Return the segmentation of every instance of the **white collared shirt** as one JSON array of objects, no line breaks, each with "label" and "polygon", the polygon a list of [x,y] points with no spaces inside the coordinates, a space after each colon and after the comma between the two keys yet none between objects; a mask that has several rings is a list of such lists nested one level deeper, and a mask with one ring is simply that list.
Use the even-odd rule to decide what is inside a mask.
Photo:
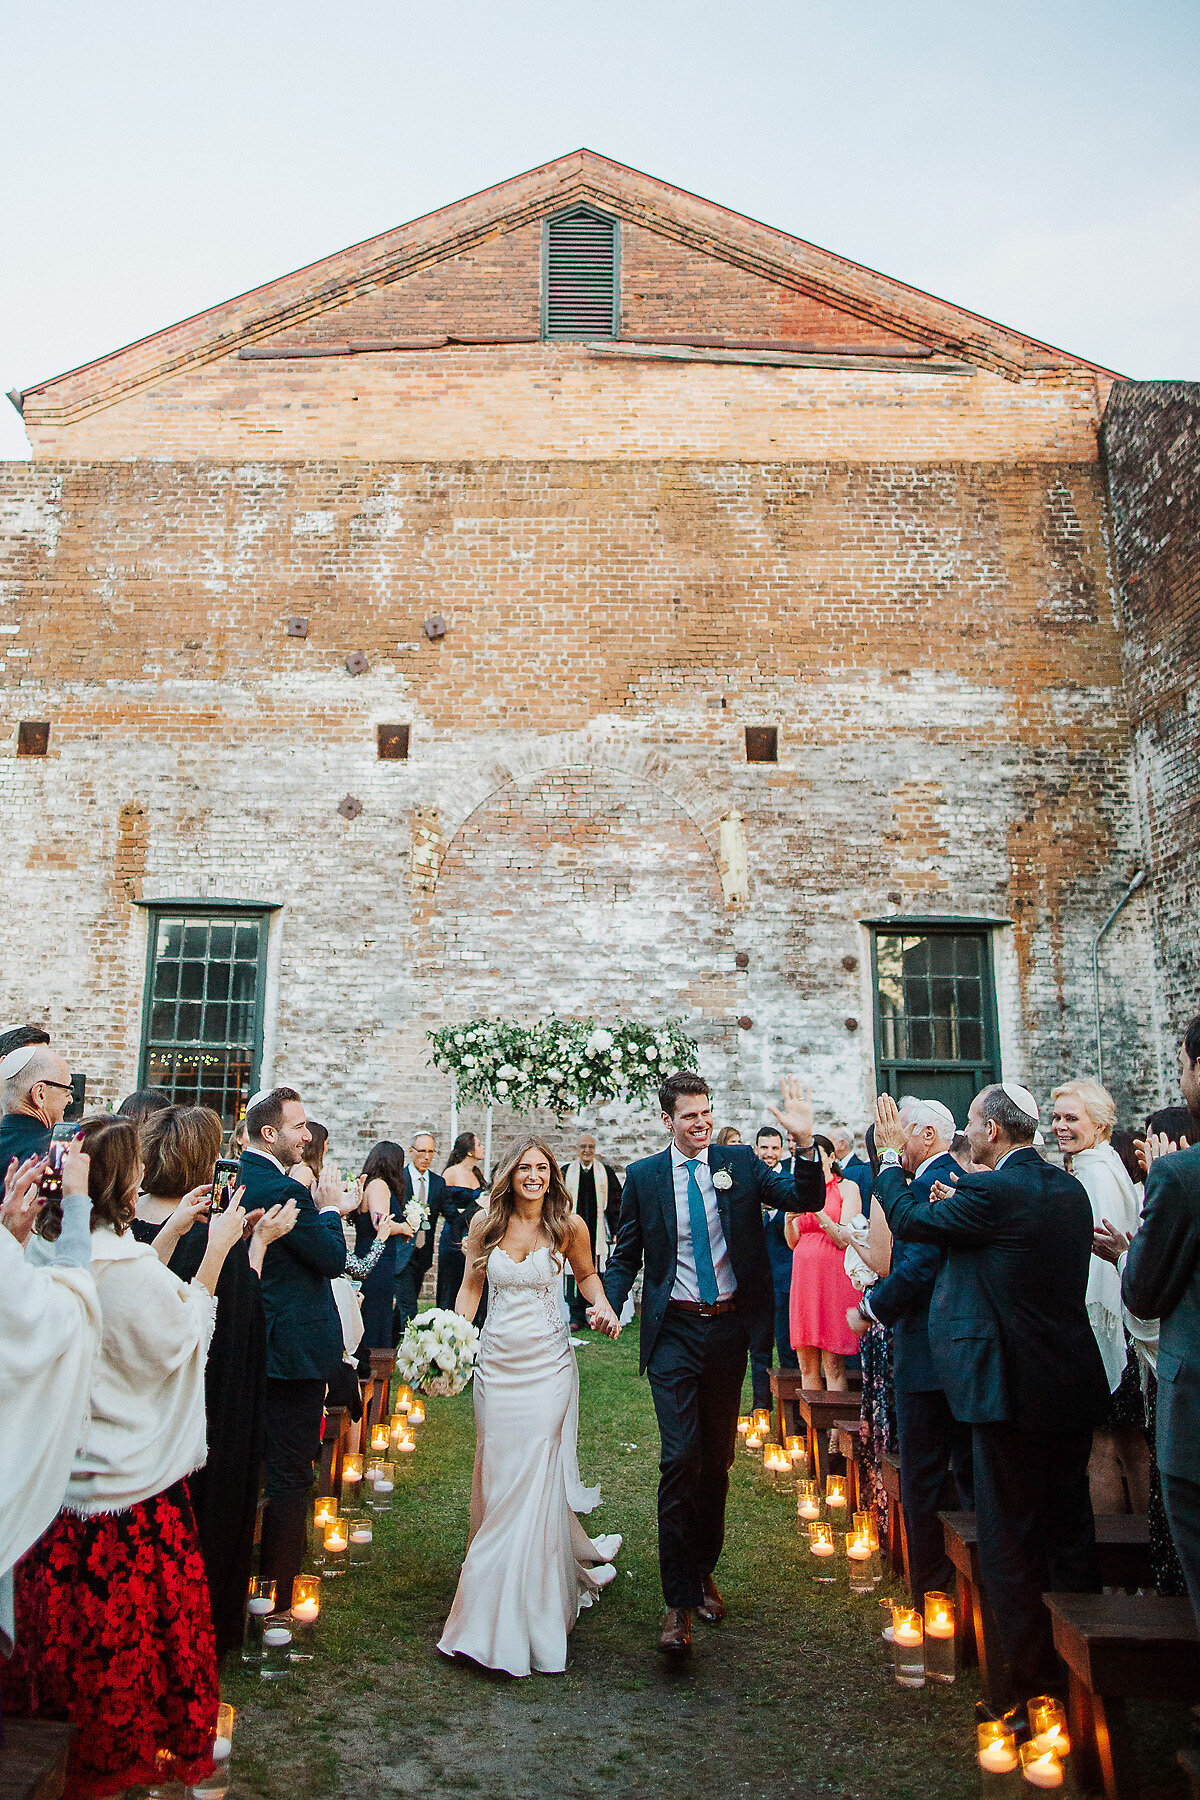
[{"label": "white collared shirt", "polygon": [[[693,1249],[688,1194],[688,1160],[673,1142],[670,1149],[677,1225],[676,1275],[670,1298],[695,1302],[701,1299]],[[736,1291],[736,1282],[717,1204],[717,1197],[706,1149],[696,1159],[696,1178],[705,1206],[711,1255],[720,1299],[730,1298]]]}]

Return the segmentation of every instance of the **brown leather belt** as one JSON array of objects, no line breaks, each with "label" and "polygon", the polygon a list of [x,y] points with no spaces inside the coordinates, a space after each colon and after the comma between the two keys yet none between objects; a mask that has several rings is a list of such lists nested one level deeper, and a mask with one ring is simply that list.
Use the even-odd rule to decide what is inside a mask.
[{"label": "brown leather belt", "polygon": [[667,1310],[673,1310],[687,1313],[702,1318],[718,1317],[737,1310],[737,1300],[735,1296],[710,1304],[700,1301],[690,1301],[673,1299],[669,1300]]}]

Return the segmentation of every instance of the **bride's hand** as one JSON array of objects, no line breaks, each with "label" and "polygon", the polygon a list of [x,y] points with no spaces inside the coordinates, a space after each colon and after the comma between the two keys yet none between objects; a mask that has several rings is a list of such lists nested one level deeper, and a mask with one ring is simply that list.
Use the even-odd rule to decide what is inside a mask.
[{"label": "bride's hand", "polygon": [[605,1298],[587,1308],[586,1316],[590,1328],[614,1339],[620,1336],[621,1327],[619,1319]]}]

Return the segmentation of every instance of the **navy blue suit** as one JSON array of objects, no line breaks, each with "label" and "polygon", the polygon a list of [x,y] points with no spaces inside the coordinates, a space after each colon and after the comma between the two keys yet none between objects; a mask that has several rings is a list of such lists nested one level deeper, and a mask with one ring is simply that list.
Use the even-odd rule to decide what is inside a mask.
[{"label": "navy blue suit", "polygon": [[[970,1427],[955,1420],[933,1363],[928,1334],[929,1305],[944,1254],[936,1245],[896,1240],[889,1274],[870,1288],[865,1299],[875,1320],[890,1328],[901,1478],[901,1493],[914,1604],[921,1605],[926,1590],[946,1590],[955,1580],[938,1514],[946,1473],[953,1472],[962,1508],[974,1510]],[[955,1183],[962,1169],[946,1151],[937,1157],[910,1183],[910,1192],[926,1200],[935,1181]]]},{"label": "navy blue suit", "polygon": [[771,1407],[770,1372],[772,1364],[772,1337],[779,1368],[793,1370],[799,1367],[798,1358],[790,1340],[789,1309],[793,1253],[785,1241],[785,1213],[778,1209],[764,1211],[763,1220],[774,1293],[774,1312],[751,1340],[750,1354],[753,1382],[753,1404],[757,1407]]},{"label": "navy blue suit", "polygon": [[1107,1382],[1085,1304],[1093,1231],[1091,1204],[1081,1184],[1027,1146],[1014,1150],[999,1169],[962,1175],[953,1196],[935,1204],[914,1194],[896,1167],[882,1169],[874,1191],[896,1236],[945,1250],[928,1311],[932,1360],[955,1417],[973,1428],[973,1470],[981,1572],[1008,1662],[1008,1699],[1023,1699],[1062,1680],[1042,1593],[1049,1591],[1092,1591],[1096,1586],[1094,1523],[1087,1474],[1093,1426],[1108,1410]]},{"label": "navy blue suit", "polygon": [[248,1149],[240,1158],[238,1180],[245,1190],[243,1204],[247,1210],[295,1201],[300,1212],[292,1232],[268,1246],[260,1279],[266,1324],[267,1374],[264,1420],[264,1509],[260,1558],[261,1575],[276,1582],[276,1609],[286,1611],[305,1550],[308,1496],[320,1443],[327,1382],[344,1357],[341,1325],[330,1282],[345,1269],[346,1247],[340,1214],[332,1209],[320,1214],[309,1191],[260,1154]]},{"label": "navy blue suit", "polygon": [[678,1225],[670,1148],[627,1169],[617,1236],[602,1280],[606,1294],[618,1316],[640,1266],[645,1265],[641,1313],[640,1366],[648,1374],[661,1436],[658,1512],[660,1570],[666,1606],[690,1608],[701,1604],[704,1579],[713,1573],[723,1543],[728,1474],[735,1453],[737,1416],[749,1342],[773,1317],[774,1289],[763,1219],[764,1208],[818,1212],[825,1201],[820,1162],[797,1157],[791,1178],[769,1169],[749,1146],[711,1144],[706,1155],[714,1177],[725,1170],[730,1185],[716,1186],[716,1207],[736,1284],[735,1309],[708,1317],[669,1305],[677,1273]]},{"label": "navy blue suit", "polygon": [[[431,1168],[427,1173],[427,1191],[430,1215],[430,1224],[425,1231],[423,1245],[413,1249],[408,1265],[415,1291],[419,1293],[421,1285],[432,1264],[438,1226],[443,1210],[443,1196],[447,1187],[442,1175]],[[413,1193],[413,1169],[410,1161],[406,1167],[406,1192],[410,1198]]]}]

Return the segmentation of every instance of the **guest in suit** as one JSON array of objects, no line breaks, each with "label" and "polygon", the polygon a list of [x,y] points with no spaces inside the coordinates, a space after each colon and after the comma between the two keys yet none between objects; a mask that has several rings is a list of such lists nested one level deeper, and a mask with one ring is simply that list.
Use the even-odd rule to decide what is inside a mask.
[{"label": "guest in suit", "polygon": [[846,1127],[839,1127],[832,1130],[830,1134],[834,1147],[834,1154],[843,1176],[855,1182],[860,1189],[863,1217],[869,1215],[872,1184],[870,1164],[855,1152],[853,1135]]},{"label": "guest in suit", "polygon": [[[620,1210],[622,1187],[616,1170],[602,1160],[597,1161],[595,1136],[585,1131],[579,1139],[577,1157],[564,1166],[562,1173],[574,1210],[583,1220],[589,1232],[595,1269],[602,1275],[607,1264],[609,1247],[615,1237]],[[574,1278],[568,1273],[565,1279],[565,1289],[572,1327],[582,1328],[586,1323],[588,1305],[579,1294]]]},{"label": "guest in suit", "polygon": [[913,1192],[898,1159],[909,1135],[889,1095],[876,1104],[876,1142],[883,1165],[874,1190],[896,1238],[945,1250],[929,1307],[929,1340],[935,1369],[955,1418],[972,1427],[972,1455],[981,1574],[1006,1654],[1012,1702],[1061,1684],[1043,1592],[1089,1591],[1095,1588],[1094,1525],[1087,1475],[1093,1425],[1107,1410],[1108,1385],[1085,1305],[1092,1241],[1092,1216],[1087,1194],[1074,1178],[1044,1162],[1032,1144],[1038,1123],[1038,1104],[1025,1088],[1008,1082],[985,1088],[971,1103],[966,1129],[974,1161],[986,1172],[962,1175],[954,1192],[936,1203]]},{"label": "guest in suit", "polygon": [[[901,1493],[914,1604],[921,1607],[926,1590],[942,1591],[953,1585],[954,1575],[938,1514],[946,1475],[953,1474],[963,1509],[974,1510],[970,1427],[954,1418],[933,1363],[928,1330],[929,1306],[943,1254],[936,1245],[902,1240],[894,1243],[890,1271],[865,1292],[848,1317],[851,1328],[861,1337],[873,1322],[891,1329],[892,1366],[901,1478]],[[962,1171],[949,1152],[957,1128],[949,1110],[938,1102],[903,1098],[898,1115],[908,1134],[898,1156],[912,1195],[926,1201],[936,1180],[955,1185]]]},{"label": "guest in suit", "polygon": [[771,1110],[802,1146],[791,1182],[770,1169],[748,1146],[711,1147],[713,1125],[707,1082],[690,1070],[667,1076],[659,1090],[663,1124],[672,1137],[667,1149],[628,1168],[618,1232],[604,1279],[605,1292],[618,1317],[643,1261],[645,1265],[641,1318],[640,1367],[649,1376],[661,1437],[658,1519],[660,1570],[667,1613],[658,1648],[669,1655],[691,1650],[691,1609],[712,1624],[726,1613],[713,1576],[723,1543],[728,1474],[735,1453],[737,1416],[752,1330],[773,1312],[773,1285],[763,1226],[763,1208],[816,1211],[825,1196],[820,1167],[803,1154],[812,1141],[812,1101],[792,1079],[783,1081],[784,1111]]},{"label": "guest in suit", "polygon": [[[1156,1452],[1168,1521],[1196,1617],[1200,1623],[1200,1147],[1159,1155],[1151,1153],[1141,1225],[1128,1248],[1121,1281],[1125,1306],[1140,1319],[1158,1319]],[[1200,1138],[1200,1016],[1190,1023],[1180,1048],[1180,1088],[1188,1110],[1192,1138]],[[1114,1248],[1119,1256],[1125,1245],[1118,1240]]]},{"label": "guest in suit", "polygon": [[[761,1331],[752,1338],[750,1348],[754,1408],[771,1408],[770,1376],[773,1343],[780,1369],[798,1369],[799,1363],[789,1335],[789,1300],[793,1257],[785,1237],[785,1212],[776,1206],[764,1209],[763,1220],[774,1293],[774,1313]],[[784,1141],[778,1127],[764,1124],[756,1134],[754,1150],[769,1170],[780,1170]],[[791,1177],[792,1165],[790,1159],[785,1173]]]},{"label": "guest in suit", "polygon": [[4,1110],[0,1123],[0,1175],[7,1170],[14,1158],[19,1164],[32,1155],[44,1156],[49,1148],[54,1127],[61,1122],[72,1099],[69,1063],[47,1045],[34,1042],[13,1049],[0,1062],[0,1104]]},{"label": "guest in suit", "polygon": [[431,1130],[421,1129],[412,1139],[405,1179],[407,1200],[415,1199],[428,1210],[430,1224],[410,1244],[398,1244],[394,1293],[393,1344],[398,1344],[409,1321],[416,1316],[421,1286],[433,1260],[436,1227],[443,1214],[444,1178],[431,1167],[436,1151],[436,1136]]},{"label": "guest in suit", "polygon": [[326,1386],[343,1359],[342,1328],[330,1281],[345,1271],[347,1251],[341,1216],[355,1201],[343,1202],[337,1169],[327,1165],[312,1194],[285,1171],[299,1160],[309,1139],[304,1105],[294,1088],[280,1086],[254,1096],[247,1108],[248,1147],[240,1160],[238,1178],[247,1212],[295,1201],[299,1213],[290,1233],[267,1248],[260,1280],[266,1327],[266,1394],[264,1414],[264,1510],[260,1556],[260,1574],[276,1582],[276,1611],[287,1611],[306,1546],[308,1497],[320,1444]]}]

